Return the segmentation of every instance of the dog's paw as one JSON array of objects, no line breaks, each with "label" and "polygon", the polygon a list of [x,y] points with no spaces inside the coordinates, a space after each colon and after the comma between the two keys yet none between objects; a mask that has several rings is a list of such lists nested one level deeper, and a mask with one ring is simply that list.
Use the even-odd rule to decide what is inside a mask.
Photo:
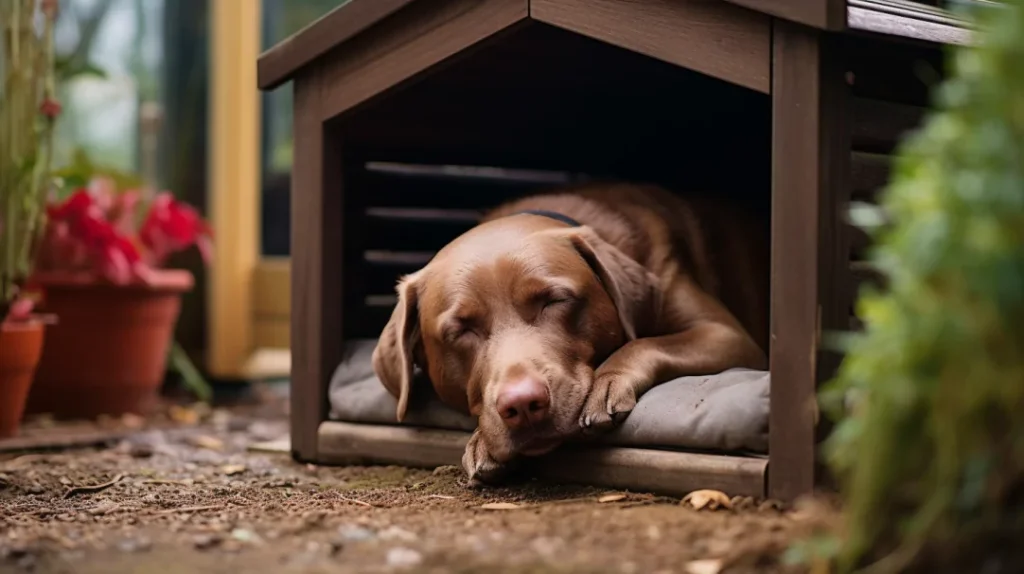
[{"label": "dog's paw", "polygon": [[636,406],[637,398],[633,381],[626,376],[618,373],[598,374],[581,414],[579,423],[584,433],[596,433],[606,431],[621,423]]},{"label": "dog's paw", "polygon": [[466,447],[462,460],[463,467],[467,475],[469,486],[474,488],[498,482],[504,477],[507,471],[506,465],[495,460],[490,454],[485,442],[478,429],[472,435]]}]

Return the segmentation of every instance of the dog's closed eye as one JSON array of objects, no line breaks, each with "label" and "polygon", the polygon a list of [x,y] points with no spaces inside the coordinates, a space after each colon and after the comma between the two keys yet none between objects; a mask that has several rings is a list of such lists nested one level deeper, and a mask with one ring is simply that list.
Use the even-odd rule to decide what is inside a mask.
[{"label": "dog's closed eye", "polygon": [[468,319],[455,319],[446,325],[442,332],[442,336],[443,340],[449,343],[461,343],[482,337],[482,333],[475,321]]}]

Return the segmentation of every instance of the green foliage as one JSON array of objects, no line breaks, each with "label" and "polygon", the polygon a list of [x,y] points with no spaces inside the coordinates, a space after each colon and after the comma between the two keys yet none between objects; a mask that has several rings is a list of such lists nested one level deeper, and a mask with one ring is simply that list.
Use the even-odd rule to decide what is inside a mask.
[{"label": "green foliage", "polygon": [[[0,2],[0,323],[6,319],[14,303],[20,296],[20,287],[29,274],[35,245],[45,216],[43,208],[50,184],[53,128],[60,107],[54,98],[53,11],[44,9],[40,12],[34,0],[8,0]],[[42,26],[38,25],[38,16],[42,16]]]},{"label": "green foliage", "polygon": [[[891,280],[886,292],[864,291],[856,309],[867,330],[848,339],[849,351],[837,377],[822,393],[822,402],[841,418],[826,446],[829,460],[841,481],[847,515],[839,568],[848,572],[866,557],[877,557],[882,545],[895,541],[899,545],[876,564],[876,570],[897,572],[927,549],[970,538],[1024,521],[1024,509],[1011,498],[1024,487],[1024,316],[1024,0],[1008,0],[1001,6],[977,12],[979,46],[950,51],[951,76],[936,94],[936,108],[920,131],[903,143],[895,161],[894,177],[883,196],[882,209],[891,225],[869,226],[877,242],[871,259]],[[877,224],[881,219],[862,213],[862,221]],[[854,399],[845,414],[840,403]]]},{"label": "green foliage", "polygon": [[139,188],[142,184],[141,177],[135,174],[96,164],[85,150],[80,147],[75,149],[68,164],[54,172],[55,177],[59,178],[59,188],[62,196],[69,194],[76,189],[88,184],[90,180],[96,177],[107,177],[113,180],[119,190]]}]

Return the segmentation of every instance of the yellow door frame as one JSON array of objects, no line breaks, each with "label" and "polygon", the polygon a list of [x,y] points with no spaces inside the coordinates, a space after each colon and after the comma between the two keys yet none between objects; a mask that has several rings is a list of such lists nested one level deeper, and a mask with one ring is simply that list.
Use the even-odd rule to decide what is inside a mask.
[{"label": "yellow door frame", "polygon": [[207,326],[207,370],[215,377],[247,379],[286,376],[290,366],[288,323],[289,287],[288,259],[261,259],[259,246],[260,198],[260,96],[257,88],[256,63],[260,50],[260,0],[218,0],[211,3],[210,104],[210,172],[209,177],[210,219],[215,231],[215,252],[209,280]]}]

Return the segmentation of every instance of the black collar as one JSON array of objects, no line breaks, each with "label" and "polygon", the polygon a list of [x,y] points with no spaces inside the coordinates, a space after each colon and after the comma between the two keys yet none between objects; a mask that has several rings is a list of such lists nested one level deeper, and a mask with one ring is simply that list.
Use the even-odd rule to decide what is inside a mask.
[{"label": "black collar", "polygon": [[560,213],[544,210],[523,210],[516,213],[517,214],[528,214],[550,218],[567,224],[573,227],[580,227],[583,225],[572,218]]}]

